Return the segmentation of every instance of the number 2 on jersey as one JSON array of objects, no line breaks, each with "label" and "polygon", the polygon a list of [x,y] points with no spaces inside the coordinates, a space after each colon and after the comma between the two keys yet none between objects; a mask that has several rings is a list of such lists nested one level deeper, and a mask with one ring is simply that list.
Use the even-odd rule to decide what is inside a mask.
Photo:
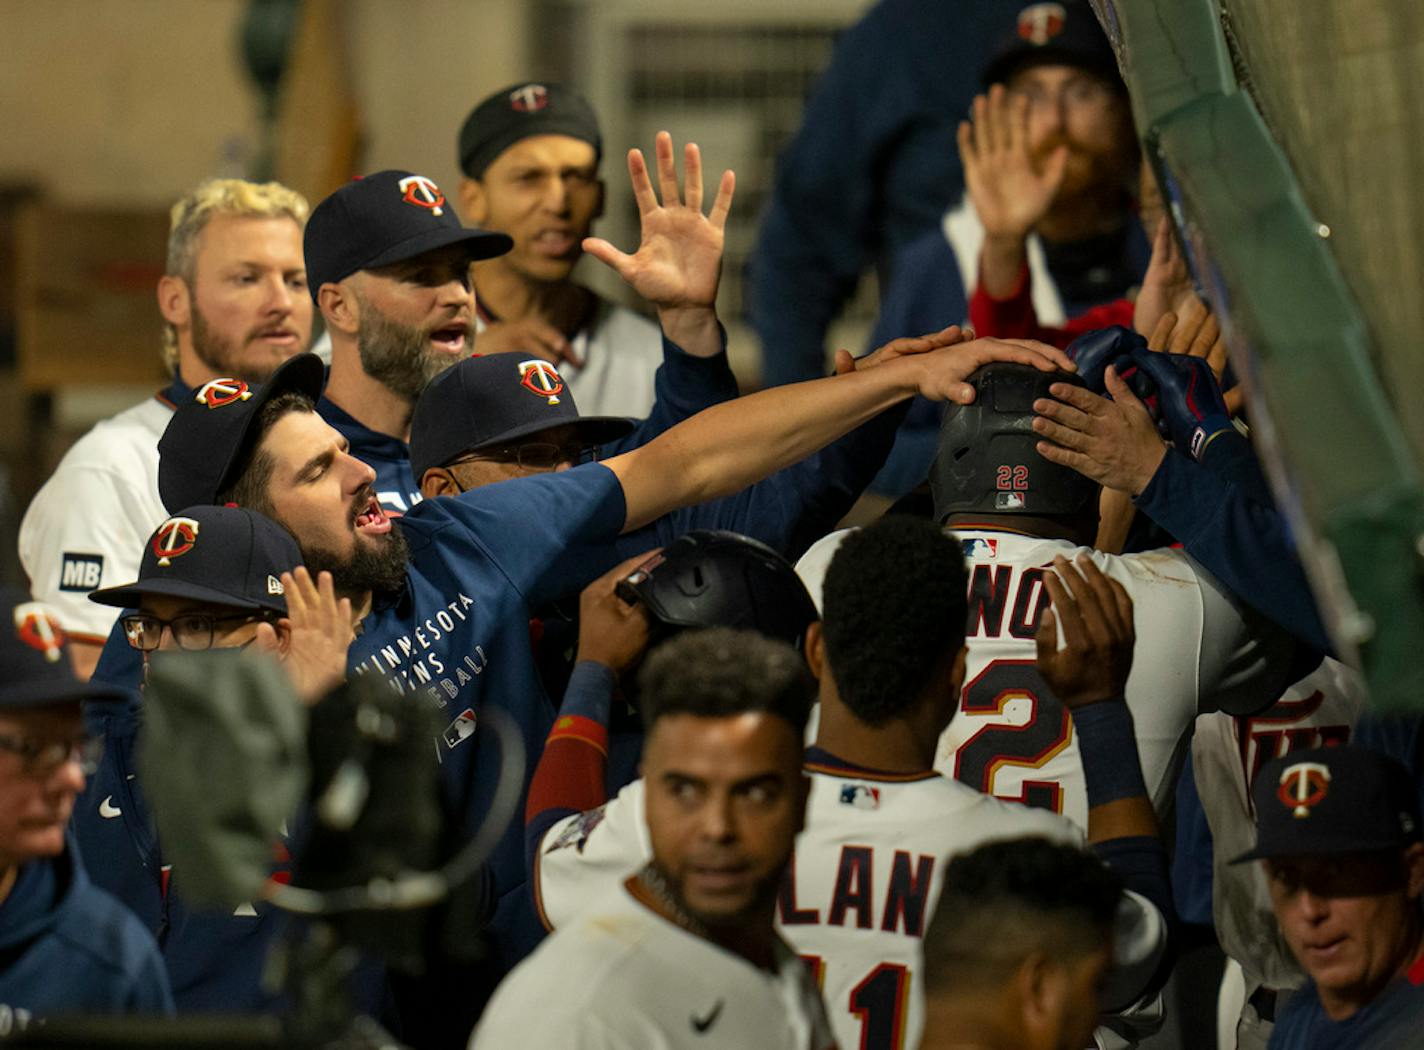
[{"label": "number 2 on jersey", "polygon": [[1070,743],[1072,728],[1070,713],[1044,684],[1033,660],[993,660],[963,688],[960,709],[964,714],[1001,715],[1010,701],[1027,702],[1029,715],[1018,724],[993,724],[984,726],[960,746],[954,757],[954,776],[958,780],[986,794],[1059,813],[1063,807],[1063,787],[1055,781],[1025,779],[1017,796],[995,788],[996,773],[1013,769],[1038,769]]},{"label": "number 2 on jersey", "polygon": [[[907,998],[911,976],[909,969],[901,964],[881,962],[870,970],[850,991],[846,1005],[850,1012],[859,1018],[861,1025],[860,1050],[902,1050]],[[823,986],[824,961],[820,955],[804,954],[800,956],[811,971],[819,986]]]}]

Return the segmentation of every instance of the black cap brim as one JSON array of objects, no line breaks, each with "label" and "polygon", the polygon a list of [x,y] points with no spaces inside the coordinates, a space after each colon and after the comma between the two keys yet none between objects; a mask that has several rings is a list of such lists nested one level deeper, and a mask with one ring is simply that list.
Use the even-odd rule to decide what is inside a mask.
[{"label": "black cap brim", "polygon": [[397,263],[449,245],[464,243],[468,257],[472,262],[504,255],[513,248],[512,238],[505,234],[472,227],[459,227],[439,226],[422,232],[392,246],[364,263],[359,269],[370,269]]},{"label": "black cap brim", "polygon": [[41,707],[76,702],[126,703],[133,699],[133,692],[123,687],[90,681],[54,679],[40,681],[5,687],[0,693],[0,710],[29,707]]},{"label": "black cap brim", "polygon": [[244,598],[235,597],[225,592],[188,581],[176,579],[155,579],[93,591],[88,595],[88,599],[98,604],[120,608],[139,608],[144,597],[171,597],[203,602],[246,611],[271,611],[280,615],[286,615],[285,607],[274,604],[270,605]]},{"label": "black cap brim", "polygon": [[636,428],[636,421],[621,417],[590,417],[580,416],[573,419],[552,422],[536,421],[511,429],[476,446],[471,446],[472,451],[496,446],[548,430],[561,429],[571,429],[582,439],[593,445],[601,445],[626,436]]}]

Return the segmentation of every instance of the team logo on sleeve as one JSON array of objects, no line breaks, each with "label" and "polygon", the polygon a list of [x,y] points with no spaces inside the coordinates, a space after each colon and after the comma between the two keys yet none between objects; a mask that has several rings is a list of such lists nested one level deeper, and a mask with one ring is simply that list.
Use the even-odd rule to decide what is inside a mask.
[{"label": "team logo on sleeve", "polygon": [[1281,775],[1277,796],[1282,803],[1293,810],[1294,817],[1298,819],[1309,817],[1311,809],[1326,797],[1331,776],[1330,770],[1325,764],[1310,762],[1299,762],[1285,768]]},{"label": "team logo on sleeve", "polygon": [[541,84],[532,83],[521,86],[510,92],[509,96],[511,108],[516,112],[525,113],[537,112],[546,108],[549,103],[547,87]]},{"label": "team logo on sleeve", "polygon": [[206,383],[195,392],[195,401],[206,406],[209,410],[223,407],[239,401],[246,401],[252,397],[252,392],[244,381],[232,378],[218,378]]},{"label": "team logo on sleeve", "polygon": [[474,734],[477,722],[475,714],[472,709],[467,708],[457,716],[445,729],[441,735],[448,748],[453,749]]},{"label": "team logo on sleeve", "polygon": [[100,555],[83,553],[62,552],[60,591],[85,593],[97,589],[101,584],[104,558]]},{"label": "team logo on sleeve", "polygon": [[604,820],[606,806],[602,805],[581,813],[574,817],[545,850],[546,855],[571,846],[575,848],[577,853],[582,854],[592,832]]},{"label": "team logo on sleeve", "polygon": [[13,621],[16,634],[20,641],[43,655],[47,662],[54,663],[61,659],[64,634],[52,612],[40,602],[29,602],[16,605],[13,611]]},{"label": "team logo on sleeve", "polygon": [[1023,39],[1034,46],[1043,46],[1063,32],[1066,21],[1066,10],[1061,3],[1038,3],[1022,9],[1017,17],[1017,34]]},{"label": "team logo on sleeve", "polygon": [[855,808],[869,810],[877,810],[880,803],[880,790],[874,786],[863,784],[850,784],[842,786],[839,798],[840,803]]},{"label": "team logo on sleeve", "polygon": [[521,362],[518,366],[521,377],[521,385],[536,395],[547,398],[548,405],[560,404],[560,400],[557,395],[563,392],[564,384],[560,375],[549,362],[537,359]]},{"label": "team logo on sleeve", "polygon": [[173,517],[164,522],[155,532],[151,542],[152,550],[159,566],[169,566],[172,559],[184,555],[193,549],[199,530],[199,523],[193,519],[185,517]]},{"label": "team logo on sleeve", "polygon": [[411,175],[399,180],[398,185],[403,194],[402,200],[407,203],[430,210],[433,215],[441,216],[446,199],[437,185],[427,177],[419,175]]}]

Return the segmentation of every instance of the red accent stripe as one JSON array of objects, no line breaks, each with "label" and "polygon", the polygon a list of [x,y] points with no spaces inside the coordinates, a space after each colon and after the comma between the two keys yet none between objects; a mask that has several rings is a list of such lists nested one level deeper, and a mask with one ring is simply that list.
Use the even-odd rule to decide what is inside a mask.
[{"label": "red accent stripe", "polygon": [[176,410],[176,404],[166,397],[162,391],[159,391],[154,394],[155,399],[170,409]]},{"label": "red accent stripe", "polygon": [[890,783],[903,783],[914,782],[937,778],[942,775],[933,770],[915,773],[907,773],[901,774],[881,772],[872,772],[860,769],[835,766],[819,763],[807,762],[803,767],[805,771],[836,776],[840,778]]},{"label": "red accent stripe", "polygon": [[1421,952],[1406,972],[1407,979],[1411,985],[1416,986],[1424,985],[1424,952]]}]

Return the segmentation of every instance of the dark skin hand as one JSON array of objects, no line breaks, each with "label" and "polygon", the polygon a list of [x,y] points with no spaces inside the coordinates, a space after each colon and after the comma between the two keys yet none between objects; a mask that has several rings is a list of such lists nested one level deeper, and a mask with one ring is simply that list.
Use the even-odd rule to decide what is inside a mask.
[{"label": "dark skin hand", "polygon": [[1137,496],[1146,488],[1167,453],[1167,446],[1158,433],[1146,407],[1111,366],[1105,371],[1105,383],[1111,398],[1100,397],[1083,388],[1062,384],[1050,385],[1051,399],[1035,400],[1033,429],[1045,439],[1035,446],[1045,458],[1075,470],[1103,486]]},{"label": "dark skin hand", "polygon": [[657,552],[649,551],[625,561],[587,586],[581,594],[577,662],[593,661],[621,674],[643,655],[649,640],[649,624],[646,611],[641,604],[628,604],[616,594],[616,584]]}]

